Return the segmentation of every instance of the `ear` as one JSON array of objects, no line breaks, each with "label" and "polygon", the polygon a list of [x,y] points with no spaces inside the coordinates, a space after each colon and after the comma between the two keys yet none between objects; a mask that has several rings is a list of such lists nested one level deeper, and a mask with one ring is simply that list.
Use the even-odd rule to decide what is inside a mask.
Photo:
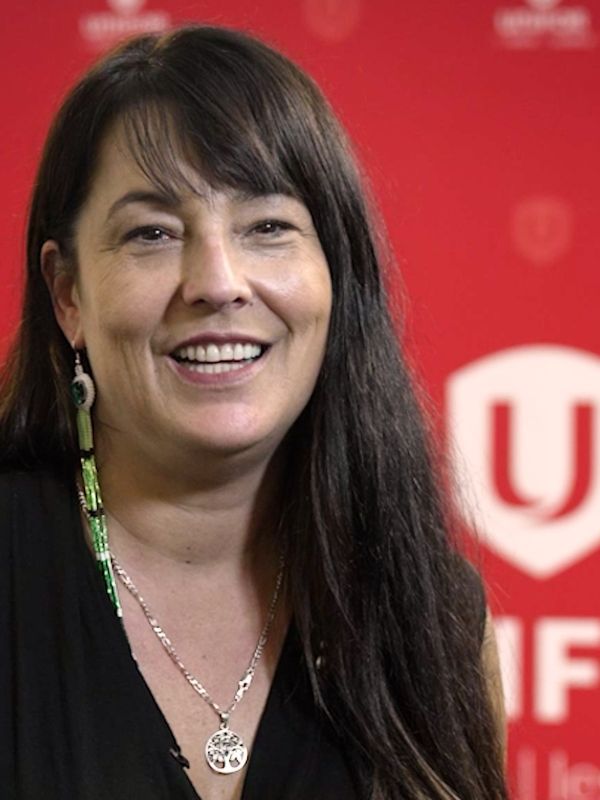
[{"label": "ear", "polygon": [[80,301],[79,294],[73,272],[67,265],[61,252],[59,244],[54,240],[47,240],[43,245],[40,252],[40,263],[42,273],[51,297],[56,319],[68,342],[76,349],[84,349],[85,343],[81,324]]}]

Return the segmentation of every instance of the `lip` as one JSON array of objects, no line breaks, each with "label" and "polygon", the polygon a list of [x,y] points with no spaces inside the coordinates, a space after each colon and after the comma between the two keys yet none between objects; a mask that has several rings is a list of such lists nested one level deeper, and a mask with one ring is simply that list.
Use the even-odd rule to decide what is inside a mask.
[{"label": "lip", "polygon": [[266,348],[259,358],[246,365],[230,371],[216,374],[196,372],[186,368],[184,364],[177,361],[168,354],[166,360],[169,366],[178,377],[186,383],[190,384],[211,386],[215,388],[221,386],[225,387],[239,385],[254,378],[263,368],[270,355],[271,347],[253,338],[244,338],[233,340],[228,336],[224,339],[218,339],[201,337],[188,340],[179,346],[207,343],[239,341],[255,344],[262,344]]}]

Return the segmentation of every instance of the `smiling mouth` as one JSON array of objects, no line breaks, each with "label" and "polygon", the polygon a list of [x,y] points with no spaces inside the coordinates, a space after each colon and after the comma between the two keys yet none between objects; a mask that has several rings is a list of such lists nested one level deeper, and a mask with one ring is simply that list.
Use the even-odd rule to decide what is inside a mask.
[{"label": "smiling mouth", "polygon": [[218,374],[237,370],[249,365],[261,358],[268,349],[269,345],[260,345],[253,343],[234,342],[225,344],[189,345],[178,348],[170,354],[170,357],[183,367],[194,372],[210,374]]}]

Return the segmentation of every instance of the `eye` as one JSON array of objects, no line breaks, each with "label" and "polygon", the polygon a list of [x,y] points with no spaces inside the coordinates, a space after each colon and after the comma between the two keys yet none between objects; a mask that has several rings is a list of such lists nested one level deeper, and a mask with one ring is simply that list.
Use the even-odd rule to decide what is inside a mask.
[{"label": "eye", "polygon": [[171,239],[172,235],[162,227],[154,225],[148,225],[135,228],[128,232],[124,238],[124,242],[136,240],[148,244],[159,242],[165,242]]},{"label": "eye", "polygon": [[252,227],[250,232],[258,234],[265,237],[276,238],[283,235],[287,232],[295,229],[295,226],[288,222],[282,220],[272,219],[267,219],[257,223]]}]

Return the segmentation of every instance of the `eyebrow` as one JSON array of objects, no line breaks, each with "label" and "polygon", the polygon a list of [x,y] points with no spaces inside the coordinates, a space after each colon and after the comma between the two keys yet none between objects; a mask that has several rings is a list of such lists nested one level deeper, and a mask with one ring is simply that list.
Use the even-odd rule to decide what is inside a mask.
[{"label": "eyebrow", "polygon": [[156,205],[171,209],[175,209],[181,205],[181,199],[174,195],[170,195],[162,192],[147,190],[133,190],[128,192],[116,200],[110,207],[106,217],[107,222],[118,210],[129,204],[136,203],[145,203],[151,205]]},{"label": "eyebrow", "polygon": [[[155,190],[133,190],[126,193],[115,201],[110,207],[106,217],[106,222],[119,210],[128,204],[139,203],[144,203],[173,210],[180,208],[183,202],[180,196]],[[278,192],[266,193],[246,189],[232,188],[228,190],[234,200],[238,202],[247,202],[258,199],[264,199],[279,194]],[[195,192],[196,196],[202,199],[206,199],[207,195],[201,192]]]}]

